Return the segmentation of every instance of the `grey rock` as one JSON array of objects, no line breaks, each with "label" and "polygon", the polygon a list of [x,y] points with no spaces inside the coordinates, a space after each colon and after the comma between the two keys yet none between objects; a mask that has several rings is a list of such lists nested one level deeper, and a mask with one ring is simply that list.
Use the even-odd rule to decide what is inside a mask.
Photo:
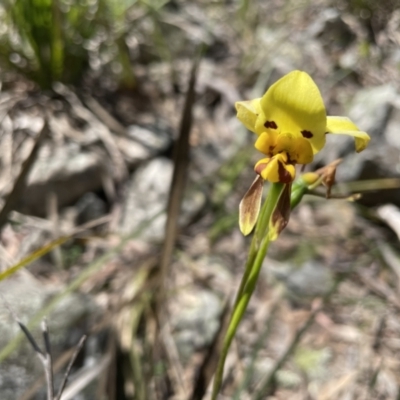
[{"label": "grey rock", "polygon": [[345,23],[337,9],[332,8],[328,8],[320,12],[319,12],[313,22],[307,30],[307,34],[312,37],[317,37],[324,47],[331,53],[333,53],[345,49],[355,41],[356,36],[347,23]]},{"label": "grey rock", "polygon": [[[388,178],[393,177],[398,178],[400,171],[400,150],[393,146],[389,146],[383,142],[379,145],[368,148],[361,153],[356,155],[350,155],[345,158],[343,162],[337,170],[336,179],[339,182],[373,179]],[[392,203],[396,205],[400,205],[400,189],[389,189],[387,190],[380,190],[364,192],[359,202],[367,206],[374,206],[388,203]]]},{"label": "grey rock", "polygon": [[311,37],[315,37],[323,34],[327,23],[334,21],[340,18],[340,13],[335,9],[331,8],[327,8],[318,14],[311,24],[307,27],[307,34]]},{"label": "grey rock", "polygon": [[44,120],[42,116],[36,115],[32,115],[26,112],[17,113],[13,119],[13,128],[16,132],[16,130],[22,130],[27,131],[33,134],[38,134],[42,129],[44,124]]},{"label": "grey rock", "polygon": [[128,135],[125,137],[119,137],[115,139],[118,143],[118,147],[127,161],[129,165],[133,166],[166,151],[171,146],[172,140],[172,135],[169,134],[166,129],[160,129],[156,127],[149,128],[133,125],[127,128]]},{"label": "grey rock", "polygon": [[148,240],[160,240],[164,235],[166,216],[165,209],[166,211],[169,189],[172,177],[173,167],[172,161],[166,158],[157,158],[138,168],[128,185],[120,223],[120,232],[126,234],[139,230],[145,224],[147,225],[142,232],[141,237]]},{"label": "grey rock", "polygon": [[284,264],[267,262],[269,274],[270,272],[274,278],[284,282],[288,290],[289,296],[295,299],[303,299],[312,298],[318,296],[323,296],[329,292],[334,282],[334,276],[332,271],[325,265],[314,260],[309,260],[298,266],[294,266],[293,264],[285,263]]},{"label": "grey rock", "polygon": [[390,118],[385,131],[385,138],[388,144],[391,146],[395,147],[400,150],[400,108],[393,108],[393,109],[390,115]]},{"label": "grey rock", "polygon": [[197,188],[192,188],[189,186],[186,190],[184,196],[182,207],[181,214],[179,218],[179,224],[182,226],[189,224],[192,218],[202,209],[206,202],[206,197],[205,193],[201,190]]},{"label": "grey rock", "polygon": [[[315,163],[328,163],[339,157],[343,157],[343,163],[337,168],[336,181],[343,182],[398,177],[400,172],[400,137],[399,133],[400,121],[400,113],[397,107],[399,96],[392,85],[383,85],[378,87],[368,88],[360,91],[354,98],[350,106],[348,114],[361,130],[366,131],[371,137],[371,141],[367,149],[356,155],[354,151],[354,142],[352,138],[341,135],[327,135],[327,146],[315,157]],[[400,205],[400,189],[391,189],[390,190],[366,191],[359,202],[367,206],[375,206],[389,202]]]},{"label": "grey rock", "polygon": [[23,213],[41,216],[46,215],[46,207],[47,197],[49,193],[54,192],[57,196],[58,204],[60,208],[71,204],[88,191],[95,191],[102,187],[102,181],[101,177],[104,172],[100,158],[94,153],[81,151],[80,147],[71,143],[67,145],[58,147],[51,149],[47,147],[42,148],[36,161],[29,175],[27,185],[15,209]]},{"label": "grey rock", "polygon": [[[39,155],[29,175],[27,185],[15,209],[23,213],[39,216],[46,216],[47,195],[53,191],[57,196],[58,204],[60,208],[71,205],[87,192],[94,192],[102,188],[104,175],[112,173],[110,166],[106,164],[100,155],[94,151],[84,151],[81,146],[75,143],[69,143],[53,148],[45,146],[40,150]],[[115,137],[116,141],[120,150],[125,157],[129,165],[136,165],[166,150],[171,145],[171,136],[161,129],[151,130],[136,126],[132,126],[128,130],[129,137]]]},{"label": "grey rock", "polygon": [[[120,232],[126,234],[135,232],[143,228],[141,234],[141,238],[152,241],[158,241],[162,239],[165,233],[166,211],[173,170],[173,162],[169,159],[162,157],[152,160],[137,169],[128,184],[120,222]],[[189,190],[185,194],[182,206],[182,211],[179,222],[183,224],[187,223],[194,214],[204,205],[205,199],[205,195],[199,190]]]},{"label": "grey rock", "polygon": [[[376,86],[378,87],[366,88],[359,91],[354,97],[344,113],[358,126],[360,130],[367,132],[371,137],[371,141],[369,145],[369,149],[375,149],[375,146],[381,146],[385,130],[391,115],[392,105],[396,100],[397,96],[395,88],[389,85]],[[354,139],[344,135],[327,135],[327,143],[323,150],[316,155],[315,162],[327,164],[340,157],[347,157],[360,159],[359,155],[355,155]],[[353,173],[353,179],[358,179],[357,175]]]},{"label": "grey rock", "polygon": [[[48,322],[53,356],[55,358],[67,349],[75,346],[81,336],[86,330],[87,317],[96,313],[96,307],[87,297],[75,294],[71,294],[59,302],[54,310],[48,317]],[[59,292],[60,288],[49,285],[44,285],[38,281],[26,271],[22,271],[5,280],[0,282],[0,292],[4,298],[22,322],[26,324],[38,311],[42,309],[52,296]],[[16,400],[43,373],[42,367],[29,342],[25,338],[21,345],[5,360],[0,365],[0,391],[2,400]],[[21,330],[13,319],[3,302],[0,301],[0,348],[3,349]],[[43,346],[40,331],[36,328],[31,330],[39,345]],[[38,395],[37,399],[45,399],[43,395]],[[58,382],[61,376],[56,376]]]},{"label": "grey rock", "polygon": [[127,128],[128,136],[130,140],[139,144],[147,150],[148,158],[164,151],[171,145],[172,141],[172,135],[168,131],[166,127],[160,127],[154,126],[150,128],[136,125],[132,125]]},{"label": "grey rock", "polygon": [[202,143],[191,150],[191,179],[195,182],[204,177],[214,174],[221,166],[224,162],[236,154],[238,150],[244,147],[247,143],[250,133],[244,129],[240,122],[235,118],[231,118],[228,122],[226,130],[222,130],[216,134],[209,137]]},{"label": "grey rock", "polygon": [[349,108],[348,115],[359,128],[364,131],[369,133],[373,141],[382,136],[385,130],[389,118],[393,103],[398,96],[395,87],[392,85],[383,85],[381,86],[366,88],[359,91],[353,99]]},{"label": "grey rock", "polygon": [[183,360],[187,360],[196,350],[200,350],[206,345],[210,344],[219,326],[219,319],[222,309],[222,303],[216,294],[211,291],[202,289],[193,289],[190,291],[180,292],[177,297],[175,306],[179,311],[171,313],[171,326],[178,350]]},{"label": "grey rock", "polygon": [[105,214],[107,206],[105,202],[98,196],[92,192],[88,192],[83,195],[77,202],[75,206],[76,206],[77,216],[77,221],[78,225],[83,224],[92,220],[99,218]]},{"label": "grey rock", "polygon": [[333,285],[333,273],[328,267],[315,261],[308,261],[299,268],[291,273],[287,278],[286,283],[289,290],[298,296],[311,297],[319,296],[327,294]]}]

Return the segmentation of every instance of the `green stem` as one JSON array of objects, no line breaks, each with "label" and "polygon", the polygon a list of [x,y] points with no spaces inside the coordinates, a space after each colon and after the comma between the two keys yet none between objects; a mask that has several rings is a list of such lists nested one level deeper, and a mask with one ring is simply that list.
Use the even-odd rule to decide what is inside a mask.
[{"label": "green stem", "polygon": [[250,273],[261,242],[267,231],[270,218],[278,200],[281,193],[283,189],[283,185],[279,183],[272,183],[266,200],[263,205],[255,228],[255,232],[252,239],[249,252],[248,258],[246,264],[244,273],[238,290],[236,296],[234,307],[235,308],[239,300]]},{"label": "green stem", "polygon": [[268,229],[271,216],[276,206],[280,196],[285,186],[284,184],[280,183],[271,183],[269,192],[265,203],[266,203],[263,207],[260,217],[255,230],[255,236],[259,244],[261,241],[264,237]]},{"label": "green stem", "polygon": [[269,246],[270,240],[268,233],[268,226],[271,215],[276,206],[284,186],[282,183],[271,184],[270,190],[259,219],[253,239],[246,268],[238,291],[233,311],[225,337],[214,380],[212,396],[212,400],[216,400],[218,394],[222,383],[225,362],[230,346],[245,312],[256,285],[263,261],[267,252]]}]

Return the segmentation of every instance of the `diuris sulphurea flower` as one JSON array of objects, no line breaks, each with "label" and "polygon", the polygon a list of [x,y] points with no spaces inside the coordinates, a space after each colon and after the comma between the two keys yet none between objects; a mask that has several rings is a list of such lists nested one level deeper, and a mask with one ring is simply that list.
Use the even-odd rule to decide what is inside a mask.
[{"label": "diuris sulphurea flower", "polygon": [[[246,235],[255,228],[241,282],[237,292],[230,319],[225,334],[215,375],[211,399],[216,400],[223,381],[224,365],[229,349],[255,289],[262,266],[271,242],[276,240],[288,222],[291,210],[299,204],[305,194],[321,194],[315,190],[321,185],[326,186],[326,197],[331,197],[331,189],[335,179],[336,168],[340,159],[316,171],[304,173],[295,180],[296,164],[307,164],[312,162],[314,155],[324,147],[327,133],[346,134],[355,137],[356,152],[362,151],[367,145],[370,139],[367,133],[360,131],[355,124],[345,117],[327,117],[323,101],[317,86],[307,72],[293,71],[274,83],[261,98],[236,103],[237,116],[244,125],[258,136],[254,146],[266,156],[255,164],[256,178],[240,203],[239,214],[239,223],[241,231]],[[265,180],[270,182],[267,198],[261,207],[262,192]],[[354,195],[347,200],[355,199]]]},{"label": "diuris sulphurea flower", "polygon": [[[256,223],[261,204],[262,186],[263,181],[290,185],[296,177],[296,164],[307,164],[313,161],[314,154],[318,153],[326,144],[326,134],[343,134],[353,136],[357,153],[364,150],[368,144],[370,137],[366,132],[361,131],[349,118],[336,116],[327,116],[325,106],[319,90],[312,78],[304,71],[292,71],[273,84],[266,92],[263,97],[248,101],[236,102],[237,118],[250,130],[258,136],[254,147],[266,156],[258,161],[254,167],[255,171],[259,176],[255,181],[241,202],[239,219],[241,231],[246,235],[250,233]],[[286,192],[290,197],[290,188]]]}]

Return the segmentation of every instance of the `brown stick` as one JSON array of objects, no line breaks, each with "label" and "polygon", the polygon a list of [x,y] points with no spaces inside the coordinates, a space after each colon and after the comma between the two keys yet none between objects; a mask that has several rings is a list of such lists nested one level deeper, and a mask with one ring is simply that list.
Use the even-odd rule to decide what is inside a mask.
[{"label": "brown stick", "polygon": [[85,334],[80,340],[74,352],[68,365],[61,384],[57,395],[55,399],[56,400],[61,400],[61,397],[67,383],[70,373],[72,367],[80,351],[83,347],[83,346],[86,341],[87,337]]},{"label": "brown stick", "polygon": [[44,125],[41,131],[36,138],[35,143],[27,159],[23,163],[19,174],[14,184],[13,188],[7,197],[4,205],[0,212],[0,230],[4,225],[7,221],[8,215],[13,208],[18,199],[22,192],[25,186],[27,177],[36,158],[42,141],[49,131],[47,121],[45,121]]}]

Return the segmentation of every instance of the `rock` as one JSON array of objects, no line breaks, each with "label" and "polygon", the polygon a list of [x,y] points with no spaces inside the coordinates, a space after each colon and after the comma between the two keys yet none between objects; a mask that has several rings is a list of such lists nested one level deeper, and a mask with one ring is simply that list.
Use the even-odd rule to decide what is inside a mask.
[{"label": "rock", "polygon": [[102,176],[105,170],[100,159],[95,153],[83,151],[76,145],[72,143],[64,146],[57,146],[53,149],[49,147],[44,147],[40,150],[39,155],[29,175],[27,185],[15,208],[19,212],[41,216],[46,216],[46,207],[47,197],[49,193],[53,192],[57,195],[58,205],[60,208],[71,204],[88,191],[95,191],[102,187]]},{"label": "rock", "polygon": [[309,297],[322,296],[328,293],[332,287],[333,283],[333,274],[328,267],[315,261],[308,261],[292,272],[287,276],[286,281],[287,288],[296,296],[305,297]]},{"label": "rock", "polygon": [[291,299],[296,301],[300,300],[311,299],[317,296],[322,296],[327,294],[332,288],[334,281],[334,274],[327,266],[314,260],[307,261],[297,267],[290,263],[271,263],[269,259],[266,264],[269,272],[271,273],[273,277],[284,282],[288,291],[288,294]]},{"label": "rock", "polygon": [[352,121],[362,130],[368,133],[371,137],[373,146],[375,141],[382,137],[389,119],[393,103],[398,96],[395,87],[392,85],[382,85],[377,87],[366,88],[358,92],[352,100],[347,114]]},{"label": "rock", "polygon": [[[384,142],[379,145],[368,148],[361,153],[356,155],[348,155],[339,167],[337,171],[336,178],[337,182],[343,182],[361,180],[379,179],[392,177],[397,179],[400,171],[400,150],[395,147],[387,145]],[[400,205],[400,189],[394,189],[382,190],[381,189],[363,192],[362,197],[358,202],[367,206],[375,206],[387,203],[392,203],[396,205]]]},{"label": "rock", "polygon": [[[384,133],[391,115],[393,104],[398,97],[396,90],[392,85],[382,85],[361,90],[355,95],[347,109],[343,114],[348,116],[360,129],[366,132],[372,137],[368,149],[374,149],[378,146],[381,147],[384,140]],[[351,137],[347,137],[343,135],[327,135],[327,143],[323,150],[315,156],[315,162],[326,164],[340,157],[347,157],[360,159],[360,155],[355,155],[354,141]],[[353,173],[352,179],[358,179],[356,174]],[[363,151],[362,155],[367,154]]]},{"label": "rock", "polygon": [[198,213],[204,206],[206,202],[206,196],[204,192],[198,188],[194,188],[189,185],[184,194],[184,198],[183,200],[181,214],[179,218],[179,225],[184,226],[190,223],[193,217],[195,217]]},{"label": "rock", "polygon": [[172,135],[165,128],[163,129],[155,127],[149,128],[135,125],[131,125],[127,129],[128,136],[124,137],[119,137],[115,138],[119,148],[130,166],[134,166],[141,162],[163,153],[169,149],[172,144]]},{"label": "rock", "polygon": [[213,174],[218,170],[225,161],[237,154],[237,151],[246,146],[250,133],[244,129],[240,122],[236,118],[230,118],[227,123],[227,129],[222,129],[217,134],[211,135],[204,139],[200,139],[201,143],[191,149],[191,179],[196,182],[200,179]]},{"label": "rock", "polygon": [[[165,233],[166,211],[173,170],[173,162],[169,159],[162,157],[152,160],[141,167],[135,172],[128,184],[120,222],[120,232],[126,234],[138,231],[142,226],[144,228],[141,234],[141,238],[153,241],[158,241],[162,239]],[[204,205],[205,199],[204,193],[199,190],[188,190],[185,195],[182,207],[182,212],[180,218],[180,223],[184,224],[188,222],[192,216],[196,214],[200,208]]]},{"label": "rock", "polygon": [[338,10],[331,8],[327,8],[318,14],[311,24],[307,28],[306,32],[308,37],[316,37],[324,34],[324,31],[327,24],[340,19],[340,15]]},{"label": "rock", "polygon": [[174,299],[171,306],[176,311],[171,313],[171,327],[173,331],[173,335],[180,355],[185,362],[194,352],[201,349],[210,344],[219,326],[219,317],[222,310],[222,302],[216,294],[209,290],[191,287],[190,290],[180,291]]},{"label": "rock", "polygon": [[334,53],[341,51],[351,45],[356,40],[356,36],[347,23],[343,20],[339,10],[332,8],[327,8],[318,14],[313,22],[307,30],[308,35],[312,37],[317,37],[323,45],[327,52]]},{"label": "rock", "polygon": [[390,114],[390,118],[385,131],[385,137],[386,141],[389,145],[394,147],[400,150],[400,105],[399,108],[394,108]]},{"label": "rock", "polygon": [[83,195],[77,202],[75,206],[76,207],[77,215],[76,220],[78,225],[80,225],[90,221],[102,217],[106,212],[107,206],[105,202],[93,192],[88,192]]},{"label": "rock", "polygon": [[172,161],[166,158],[157,158],[138,168],[128,185],[120,223],[120,232],[126,234],[139,230],[145,224],[147,225],[142,232],[141,237],[148,240],[161,240],[164,235],[166,216],[165,209],[166,211],[169,189],[173,171],[173,165]]},{"label": "rock", "polygon": [[[362,130],[368,132],[371,137],[371,141],[367,149],[357,155],[354,151],[354,143],[352,138],[347,138],[342,135],[328,135],[326,147],[315,157],[315,163],[328,163],[339,157],[343,157],[343,162],[337,167],[336,182],[345,182],[363,180],[369,180],[385,178],[398,178],[400,170],[400,137],[399,133],[400,121],[400,113],[397,107],[399,96],[392,85],[383,85],[377,87],[362,89],[354,98],[349,109],[348,115],[358,126]],[[377,206],[388,202],[400,205],[400,189],[366,191],[359,202],[367,206]]]},{"label": "rock", "polygon": [[127,129],[129,139],[143,146],[147,151],[147,158],[163,152],[167,150],[171,146],[172,142],[172,133],[168,131],[167,127],[159,127],[155,126],[151,127],[146,127],[134,125],[130,125]]},{"label": "rock", "polygon": [[[95,192],[102,188],[104,174],[111,173],[110,165],[95,151],[89,151],[83,150],[82,145],[73,142],[58,146],[45,145],[40,150],[38,158],[34,164],[28,178],[27,186],[15,208],[17,211],[42,217],[46,215],[46,205],[48,193],[54,192],[57,196],[58,204],[60,208],[71,205],[87,192]],[[131,167],[167,150],[171,144],[171,136],[160,128],[152,130],[132,125],[128,130],[129,137],[115,137],[119,149],[125,157]]]},{"label": "rock", "polygon": [[[97,311],[95,305],[87,297],[76,294],[71,294],[60,301],[48,317],[48,321],[53,358],[56,359],[64,351],[76,345],[81,336],[87,331],[86,325],[89,316],[93,316]],[[26,271],[22,271],[0,282],[0,291],[10,306],[23,323],[27,323],[37,312],[43,308],[50,298],[59,292],[60,288],[52,285],[44,285],[38,281]],[[14,400],[22,395],[43,372],[42,367],[33,349],[25,338],[22,343],[7,359],[2,361],[0,365],[0,391],[2,400]],[[21,331],[2,301],[0,301],[0,348],[2,349]],[[35,328],[31,330],[39,345],[43,343],[39,329]],[[60,376],[56,375],[56,380],[59,381]],[[45,399],[44,395],[36,398]],[[87,396],[84,400],[90,400]]]}]

